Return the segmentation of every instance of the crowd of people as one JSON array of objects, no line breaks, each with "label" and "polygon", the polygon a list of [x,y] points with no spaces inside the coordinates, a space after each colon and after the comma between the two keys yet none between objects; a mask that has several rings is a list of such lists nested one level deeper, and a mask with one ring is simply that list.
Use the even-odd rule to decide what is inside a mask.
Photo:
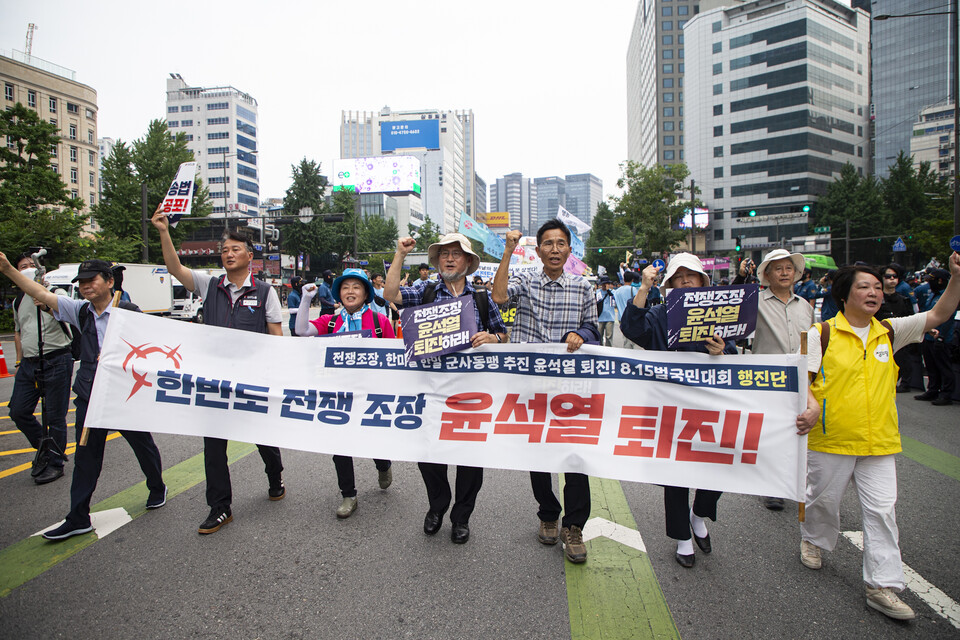
[{"label": "crowd of people", "polygon": [[[757,325],[749,350],[758,354],[798,354],[806,334],[810,383],[805,409],[796,419],[796,434],[808,437],[806,520],[800,525],[800,562],[817,570],[838,540],[840,499],[851,481],[857,485],[864,526],[863,575],[868,605],[893,618],[910,619],[915,614],[896,594],[905,587],[895,514],[897,479],[893,457],[900,449],[895,392],[911,387],[909,349],[920,342],[929,385],[917,398],[946,406],[954,390],[950,348],[960,295],[960,255],[952,254],[947,269],[930,269],[925,282],[912,289],[898,265],[842,267],[814,283],[801,255],[777,248],[758,265],[742,260],[732,284],[760,283]],[[510,274],[510,256],[521,238],[518,230],[507,233],[504,256],[491,282],[473,276],[481,261],[466,237],[451,232],[432,244],[412,283],[402,269],[416,242],[402,237],[386,275],[349,268],[337,276],[328,270],[317,284],[293,277],[287,299],[291,336],[311,337],[360,331],[379,338],[394,338],[398,311],[431,302],[473,296],[477,332],[471,338],[471,347],[509,343],[564,343],[569,353],[587,344],[612,345],[617,323],[630,348],[697,351],[708,357],[743,354],[744,348],[715,334],[701,343],[672,347],[668,345],[665,297],[668,290],[713,286],[698,256],[686,253],[673,256],[664,269],[651,265],[639,272],[623,269],[615,282],[603,276],[595,286],[564,269],[571,252],[571,233],[560,220],[550,220],[538,230],[536,251],[542,268]],[[68,324],[78,333],[80,365],[74,380],[77,443],[68,515],[62,524],[43,535],[54,542],[91,531],[90,504],[102,467],[106,430],[83,426],[103,337],[113,307],[138,310],[131,302],[120,302],[111,265],[98,259],[81,263],[77,276],[83,301],[58,295],[33,279],[28,255],[12,264],[0,253],[0,271],[35,302],[17,306],[17,375],[9,411],[34,448],[40,449],[43,430],[32,414],[39,398],[28,390],[42,377],[51,444],[33,467],[39,485],[62,477],[66,446],[66,411],[73,368]],[[281,336],[281,302],[275,289],[251,276],[252,245],[246,237],[229,231],[222,240],[221,258],[226,275],[216,277],[181,265],[166,217],[159,208],[151,220],[159,232],[166,268],[189,290],[202,295],[205,324]],[[578,473],[565,473],[562,504],[555,493],[551,473],[530,472],[531,489],[538,506],[536,539],[547,546],[562,543],[566,559],[577,564],[588,560],[582,532],[591,512],[589,477]],[[422,527],[426,536],[438,534],[448,510],[453,544],[466,544],[470,536],[469,521],[483,482],[483,468],[458,465],[452,489],[446,464],[420,462],[428,506]],[[691,506],[688,487],[664,486],[665,535],[677,542],[675,560],[685,568],[695,567],[695,546],[706,555],[714,550],[706,522],[716,520],[721,492],[697,487]],[[225,438],[203,438],[208,514],[197,531],[208,536],[232,521],[232,493]],[[147,480],[149,510],[164,506],[166,499],[160,453],[149,432],[120,431],[135,453]],[[352,457],[332,456],[341,498],[335,517],[350,518],[358,506]],[[285,498],[281,452],[276,446],[257,445],[264,462],[269,500]],[[374,460],[381,490],[393,483],[391,460]],[[511,329],[505,324],[500,309],[511,302],[516,308]],[[763,502],[768,509],[784,509],[782,498],[766,497]],[[309,319],[314,300],[320,304],[319,318]],[[822,298],[819,323],[815,303]]]}]

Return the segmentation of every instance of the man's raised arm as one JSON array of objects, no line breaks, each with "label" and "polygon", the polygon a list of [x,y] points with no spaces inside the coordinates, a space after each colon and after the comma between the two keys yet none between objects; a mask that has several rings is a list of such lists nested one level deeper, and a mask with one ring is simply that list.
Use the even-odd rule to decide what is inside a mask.
[{"label": "man's raised arm", "polygon": [[191,270],[183,266],[180,261],[169,231],[169,222],[167,217],[162,211],[162,201],[153,215],[151,222],[157,228],[159,233],[164,261],[169,273],[183,284],[188,291],[195,292],[195,284]]},{"label": "man's raised arm", "polygon": [[509,299],[508,288],[510,260],[514,250],[517,245],[522,234],[519,230],[511,230],[506,234],[504,253],[494,278],[491,295],[494,302],[501,305],[506,303]]},{"label": "man's raised arm", "polygon": [[405,258],[416,246],[416,241],[410,237],[399,238],[397,248],[389,269],[386,275],[384,289],[384,299],[398,305],[402,304],[402,297],[399,291],[401,275]]},{"label": "man's raised arm", "polygon": [[42,285],[26,277],[11,264],[3,253],[0,253],[0,273],[6,276],[26,295],[31,297],[55,311],[59,312],[58,296],[54,293],[48,290]]}]

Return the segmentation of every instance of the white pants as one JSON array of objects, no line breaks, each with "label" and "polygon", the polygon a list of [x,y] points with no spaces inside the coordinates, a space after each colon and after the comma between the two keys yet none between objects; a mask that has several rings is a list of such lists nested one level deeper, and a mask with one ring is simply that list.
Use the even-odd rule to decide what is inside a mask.
[{"label": "white pants", "polygon": [[840,504],[848,484],[853,481],[861,505],[863,528],[863,580],[869,586],[875,588],[889,587],[899,591],[904,587],[904,575],[898,541],[899,534],[896,522],[895,506],[897,497],[897,480],[894,456],[855,456],[809,451],[807,461],[805,522],[801,524],[802,539],[828,551],[835,549],[840,529]]}]

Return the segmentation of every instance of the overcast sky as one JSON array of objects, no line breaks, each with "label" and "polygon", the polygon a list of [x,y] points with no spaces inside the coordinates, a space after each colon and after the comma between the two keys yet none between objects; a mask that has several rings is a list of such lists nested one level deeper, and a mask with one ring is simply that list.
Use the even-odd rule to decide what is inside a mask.
[{"label": "overcast sky", "polygon": [[329,176],[329,161],[339,156],[340,110],[419,109],[473,109],[476,121],[476,170],[488,184],[507,173],[521,171],[527,177],[592,173],[603,179],[604,195],[613,193],[626,150],[625,60],[636,3],[628,0],[611,2],[495,0],[479,3],[424,1],[283,2],[155,2],[119,1],[0,0],[0,50],[23,50],[28,23],[37,23],[32,55],[77,71],[76,79],[98,91],[98,136],[130,141],[143,135],[150,119],[165,117],[165,81],[171,72],[179,73],[190,86],[233,86],[252,95],[259,103],[258,137],[261,198],[282,197],[290,182],[291,166],[304,157],[320,162]]}]

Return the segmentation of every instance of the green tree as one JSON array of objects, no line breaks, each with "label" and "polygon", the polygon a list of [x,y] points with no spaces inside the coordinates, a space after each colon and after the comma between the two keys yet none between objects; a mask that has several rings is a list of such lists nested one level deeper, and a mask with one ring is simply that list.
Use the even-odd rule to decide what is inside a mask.
[{"label": "green tree", "polygon": [[600,202],[592,222],[592,228],[585,244],[586,249],[584,261],[597,272],[599,266],[603,265],[609,274],[616,273],[622,260],[625,256],[625,249],[605,249],[603,254],[596,250],[601,247],[632,246],[632,238],[625,226],[617,224],[617,217],[607,202]]},{"label": "green tree", "polygon": [[847,250],[845,244],[847,221],[850,225],[850,238],[873,238],[868,241],[851,241],[850,254],[851,260],[884,261],[884,247],[874,239],[886,228],[883,203],[878,182],[871,176],[861,176],[850,162],[841,167],[840,176],[827,186],[826,193],[818,199],[815,209],[813,226],[830,226],[832,239],[832,256],[838,264],[845,264]]},{"label": "green tree", "polygon": [[312,212],[312,216],[306,223],[296,218],[284,226],[281,234],[284,250],[294,254],[303,253],[321,254],[325,229],[322,217],[325,211],[324,196],[328,183],[327,178],[320,173],[322,165],[304,157],[298,165],[291,165],[291,185],[286,191],[283,203],[284,214],[288,216],[297,216]]},{"label": "green tree", "polygon": [[408,224],[408,233],[417,241],[415,252],[426,252],[429,246],[439,240],[440,234],[440,230],[439,226],[433,223],[428,214],[422,224],[419,228],[412,224]]},{"label": "green tree", "polygon": [[18,103],[12,108],[0,113],[0,137],[6,144],[0,145],[0,249],[12,259],[27,247],[42,246],[48,248],[47,264],[56,264],[82,259],[88,245],[79,236],[87,217],[82,213],[83,201],[72,198],[57,173],[51,168],[52,152],[59,140],[56,126],[40,119],[36,112]]},{"label": "green tree", "polygon": [[677,228],[683,217],[684,211],[692,205],[682,198],[681,188],[690,173],[683,162],[666,167],[659,165],[645,167],[634,161],[627,161],[621,165],[622,174],[616,185],[624,191],[622,195],[611,198],[615,211],[619,216],[618,223],[630,233],[631,245],[653,251],[671,250],[683,241],[686,232]]},{"label": "green tree", "polygon": [[[141,257],[140,247],[142,243],[142,216],[141,185],[147,184],[147,211],[150,216],[164,198],[182,163],[193,161],[194,157],[186,143],[186,135],[180,132],[171,138],[164,120],[150,121],[146,134],[128,146],[121,141],[115,145],[109,157],[105,159],[103,174],[104,188],[100,203],[91,212],[102,229],[96,251],[99,257],[115,257],[129,261],[139,261]],[[200,178],[196,178],[191,215],[182,219],[170,232],[175,244],[179,246],[190,229],[209,222],[203,220],[212,210],[208,191]],[[156,229],[148,225],[150,259],[157,262],[162,254]]]},{"label": "green tree", "polygon": [[[919,170],[914,167],[912,158],[901,151],[894,164],[889,167],[888,177],[881,183],[881,191],[889,233],[883,235],[893,234],[901,236],[907,241],[908,253],[904,260],[909,268],[920,268],[932,257],[936,257],[942,261],[950,254],[949,239],[952,234],[952,194],[948,184],[940,181],[928,162],[921,163]],[[882,248],[886,250],[885,255],[889,255],[891,241],[885,238],[882,242]]]},{"label": "green tree", "polygon": [[396,246],[399,232],[395,219],[372,215],[364,218],[360,227],[359,252],[385,252]]}]

